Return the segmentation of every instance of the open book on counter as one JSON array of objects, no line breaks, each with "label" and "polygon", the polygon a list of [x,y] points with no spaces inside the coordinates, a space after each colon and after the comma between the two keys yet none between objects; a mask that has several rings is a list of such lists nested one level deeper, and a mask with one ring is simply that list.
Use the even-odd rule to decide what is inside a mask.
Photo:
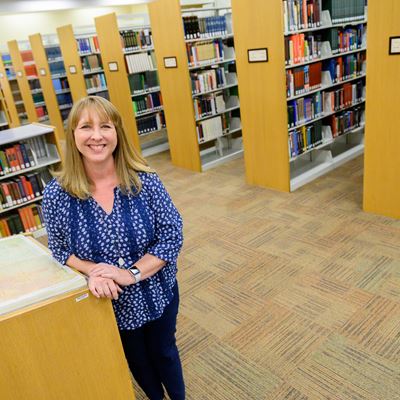
[{"label": "open book on counter", "polygon": [[83,276],[66,266],[62,265],[52,258],[51,254],[38,243],[33,240],[22,235],[16,235],[0,240],[0,316],[68,292],[78,289],[87,287],[86,280]]}]

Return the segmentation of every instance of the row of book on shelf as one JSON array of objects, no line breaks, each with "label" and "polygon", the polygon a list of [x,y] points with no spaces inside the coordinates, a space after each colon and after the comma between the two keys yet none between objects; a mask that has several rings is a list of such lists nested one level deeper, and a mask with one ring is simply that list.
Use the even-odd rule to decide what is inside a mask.
[{"label": "row of book on shelf", "polygon": [[76,39],[79,53],[83,54],[96,53],[100,52],[100,48],[99,43],[97,36],[90,36],[92,37],[78,38]]},{"label": "row of book on shelf", "polygon": [[106,81],[104,73],[99,73],[89,76],[85,76],[85,80],[86,88],[89,89],[102,88],[106,88]]},{"label": "row of book on shelf", "polygon": [[210,41],[205,42],[193,43],[186,43],[186,47],[187,55],[189,62],[189,66],[194,66],[199,63],[203,61],[212,60],[224,60],[224,45],[223,41],[220,37],[219,39],[214,39]]},{"label": "row of book on shelf", "polygon": [[322,48],[324,42],[329,43],[329,50],[327,50],[325,56],[334,55],[340,53],[357,50],[362,48],[365,41],[366,29],[364,23],[355,27],[341,28],[332,28],[322,33],[302,33],[290,35],[285,37],[285,61],[286,65],[294,65],[312,61],[321,58]]},{"label": "row of book on shelf", "polygon": [[289,133],[289,149],[290,157],[295,157],[307,151],[332,140],[332,139],[351,131],[362,126],[362,121],[364,110],[360,105],[351,110],[342,112],[342,113],[328,117],[328,129],[324,130],[323,120],[316,121],[312,124],[298,128]]},{"label": "row of book on shelf", "polygon": [[91,54],[83,57],[82,58],[82,68],[84,72],[98,69],[102,68],[102,64],[101,59],[99,54]]},{"label": "row of book on shelf", "polygon": [[231,122],[232,117],[228,114],[224,114],[199,122],[196,127],[198,138],[199,143],[205,142],[222,136],[227,133],[228,133]]},{"label": "row of book on shelf", "polygon": [[201,98],[194,98],[194,105],[195,115],[196,119],[216,114],[225,111],[226,107],[224,97],[222,93],[218,94],[214,94],[206,96],[202,96]]},{"label": "row of book on shelf", "polygon": [[135,115],[144,112],[156,109],[162,107],[162,100],[161,93],[159,92],[154,92],[156,93],[151,93],[137,98],[132,102]]},{"label": "row of book on shelf", "polygon": [[356,20],[360,20],[365,18],[365,10],[366,0],[323,0],[323,8],[329,11],[331,17],[332,23],[344,23]]},{"label": "row of book on shelf", "polygon": [[297,30],[313,28],[317,27],[321,25],[321,9],[320,0],[284,0],[283,3],[284,25],[285,32],[293,31]]},{"label": "row of book on shelf", "polygon": [[364,88],[363,82],[361,80],[355,83],[346,83],[341,87],[337,89],[329,91],[318,92],[308,96],[293,100],[288,103],[288,123],[289,129],[299,125],[320,117],[324,114],[330,113],[358,103],[363,100]]},{"label": "row of book on shelf", "polygon": [[43,191],[46,184],[51,178],[51,174],[45,169],[43,170],[17,176],[9,180],[0,182],[0,211],[5,210],[8,208],[28,202],[43,195]]},{"label": "row of book on shelf", "polygon": [[227,18],[231,19],[230,14],[221,16],[213,16],[205,17],[191,16],[183,17],[184,34],[186,40],[201,38],[206,38],[223,35],[227,35],[228,33]]},{"label": "row of book on shelf", "polygon": [[139,31],[129,30],[120,30],[121,44],[125,51],[133,51],[147,48],[152,47],[153,43],[152,38],[152,34],[150,29],[144,29]]},{"label": "row of book on shelf", "polygon": [[162,111],[151,115],[140,118],[136,120],[138,133],[139,135],[143,135],[151,132],[158,131],[165,128],[166,126],[165,117],[163,112]]},{"label": "row of book on shelf", "polygon": [[146,53],[132,54],[125,55],[126,64],[127,68],[129,74],[132,74],[151,70],[155,70],[157,67],[154,52]]},{"label": "row of book on shelf", "polygon": [[10,236],[16,234],[24,233],[33,232],[44,227],[44,218],[42,212],[41,206],[37,204],[32,204],[24,207],[19,208],[17,213],[14,213],[3,218],[0,218],[0,237],[5,237]]},{"label": "row of book on shelf", "polygon": [[195,72],[193,72],[190,74],[192,90],[192,94],[198,94],[223,87],[227,84],[226,75],[224,67],[220,67],[215,69]]},{"label": "row of book on shelf", "polygon": [[159,90],[159,83],[157,71],[144,71],[142,72],[128,75],[129,82],[131,94],[139,94],[144,91],[151,89],[158,88]]},{"label": "row of book on shelf", "polygon": [[362,74],[366,57],[365,53],[357,53],[328,60],[324,62],[318,62],[303,66],[294,68],[286,71],[287,98],[303,94],[321,87],[322,83],[322,72],[328,72],[332,84],[356,77]]},{"label": "row of book on shelf", "polygon": [[45,47],[46,56],[48,60],[49,61],[51,62],[52,61],[62,57],[61,49],[60,49],[59,45],[51,45],[53,46],[49,46]]},{"label": "row of book on shelf", "polygon": [[45,140],[42,136],[38,136],[13,145],[4,146],[0,151],[0,176],[24,170],[24,169],[36,166],[41,159],[49,158],[49,152],[47,144]]},{"label": "row of book on shelf", "polygon": [[333,24],[345,23],[365,19],[365,0],[283,0],[284,27],[285,32],[290,32],[305,29],[310,29],[322,26],[322,14],[323,10],[328,11]]}]

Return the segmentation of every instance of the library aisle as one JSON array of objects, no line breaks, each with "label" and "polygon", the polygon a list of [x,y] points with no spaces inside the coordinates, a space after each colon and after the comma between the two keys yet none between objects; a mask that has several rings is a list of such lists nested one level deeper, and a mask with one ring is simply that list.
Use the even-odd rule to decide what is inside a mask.
[{"label": "library aisle", "polygon": [[[181,297],[181,307],[178,319],[178,341],[183,362],[189,400],[208,399],[213,400],[252,399],[256,400],[313,399],[334,399],[393,400],[398,398],[400,351],[399,329],[400,325],[400,221],[361,212],[363,163],[360,157],[290,194],[248,186],[244,182],[244,161],[239,159],[200,174],[176,168],[169,163],[166,154],[149,157],[150,164],[156,168],[184,218],[185,242],[178,266]],[[143,396],[137,391],[137,400],[144,400]]]}]

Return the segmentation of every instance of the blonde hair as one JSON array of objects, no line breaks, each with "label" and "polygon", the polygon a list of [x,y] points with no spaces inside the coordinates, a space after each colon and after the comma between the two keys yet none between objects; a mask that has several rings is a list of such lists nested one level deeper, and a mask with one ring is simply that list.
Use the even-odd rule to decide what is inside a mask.
[{"label": "blonde hair", "polygon": [[132,188],[135,187],[135,194],[139,193],[142,187],[140,179],[137,172],[155,172],[147,164],[144,158],[141,157],[128,138],[124,128],[121,116],[113,104],[104,98],[97,96],[88,96],[81,99],[74,104],[67,120],[66,135],[66,145],[65,158],[62,169],[57,175],[57,179],[63,189],[77,198],[84,199],[90,196],[90,189],[91,183],[86,174],[81,154],[77,148],[74,137],[74,132],[79,122],[84,111],[90,109],[97,113],[100,118],[105,121],[111,121],[116,129],[117,137],[117,146],[113,153],[117,176],[118,176],[121,190],[125,193],[133,193]]}]

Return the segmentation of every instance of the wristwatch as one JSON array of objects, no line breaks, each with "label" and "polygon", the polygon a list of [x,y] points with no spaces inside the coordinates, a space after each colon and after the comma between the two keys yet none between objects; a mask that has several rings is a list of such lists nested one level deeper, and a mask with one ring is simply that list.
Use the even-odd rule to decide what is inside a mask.
[{"label": "wristwatch", "polygon": [[128,269],[128,270],[131,274],[135,280],[135,284],[139,282],[141,279],[141,273],[139,269],[134,265],[134,266]]}]

